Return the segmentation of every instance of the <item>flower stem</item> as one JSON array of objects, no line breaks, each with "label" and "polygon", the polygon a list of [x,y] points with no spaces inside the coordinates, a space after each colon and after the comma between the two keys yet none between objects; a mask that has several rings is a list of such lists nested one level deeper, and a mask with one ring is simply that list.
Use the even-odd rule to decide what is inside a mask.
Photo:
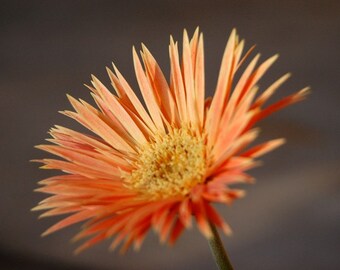
[{"label": "flower stem", "polygon": [[210,223],[211,230],[213,235],[209,240],[208,238],[210,248],[213,255],[216,263],[219,269],[222,270],[233,270],[233,268],[231,264],[220,237],[214,224]]}]

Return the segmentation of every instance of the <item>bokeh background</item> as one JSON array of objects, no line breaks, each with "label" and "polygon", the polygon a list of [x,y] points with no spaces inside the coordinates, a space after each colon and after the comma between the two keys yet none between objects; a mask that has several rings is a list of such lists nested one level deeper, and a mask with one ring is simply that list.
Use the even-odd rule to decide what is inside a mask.
[{"label": "bokeh background", "polygon": [[251,172],[257,179],[256,185],[246,186],[247,196],[230,207],[219,208],[234,230],[234,235],[229,238],[223,236],[223,240],[236,269],[340,269],[340,195],[339,191],[340,129],[339,49],[340,45],[340,1],[216,1],[158,0],[118,1],[0,1],[0,109],[1,138],[0,255],[0,269],[99,269],[215,269],[207,242],[196,229],[186,232],[173,249],[160,245],[154,234],[150,233],[140,252],[129,251],[125,256],[107,252],[108,242],[101,244],[77,256],[71,255],[76,246],[68,241],[79,230],[77,225],[42,239],[39,235],[59,218],[37,220],[38,214],[29,210],[46,196],[32,192],[37,182],[55,172],[37,170],[38,165],[27,161],[46,156],[43,152],[33,149],[33,145],[42,143],[49,128],[55,123],[79,129],[79,126],[56,112],[70,107],[64,93],[90,101],[89,91],[81,84],[89,82],[91,72],[108,84],[105,69],[113,60],[131,84],[136,88],[131,55],[132,44],[139,48],[141,41],[146,44],[168,74],[168,45],[170,33],[179,41],[184,27],[192,34],[197,25],[204,32],[205,42],[207,93],[212,96],[224,47],[231,29],[236,26],[241,37],[245,38],[247,47],[257,43],[256,51],[262,53],[263,60],[279,51],[280,59],[260,83],[264,87],[286,72],[291,71],[294,75],[281,89],[277,97],[286,95],[307,85],[312,86],[312,94],[306,101],[274,115],[261,123],[262,133],[261,140],[286,136],[289,144],[263,158],[266,165]]}]

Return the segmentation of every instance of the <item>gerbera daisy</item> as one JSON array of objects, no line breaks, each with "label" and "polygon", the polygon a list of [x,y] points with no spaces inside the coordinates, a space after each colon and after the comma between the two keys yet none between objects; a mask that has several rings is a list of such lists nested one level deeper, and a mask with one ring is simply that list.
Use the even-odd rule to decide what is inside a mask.
[{"label": "gerbera daisy", "polygon": [[39,159],[44,164],[41,168],[61,170],[65,173],[38,182],[42,185],[37,191],[52,194],[33,210],[48,210],[40,216],[69,215],[48,229],[43,236],[79,222],[87,221],[74,239],[86,239],[77,252],[89,247],[105,239],[112,238],[111,249],[122,244],[121,250],[126,251],[131,244],[138,250],[151,227],[158,233],[161,242],[174,243],[184,229],[191,227],[193,218],[204,236],[211,239],[215,225],[220,228],[228,235],[231,229],[214,208],[213,203],[228,204],[244,195],[242,190],[232,188],[232,184],[252,182],[253,178],[245,172],[259,164],[255,159],[284,143],[284,139],[275,139],[250,148],[246,147],[258,137],[258,129],[253,128],[257,121],[280,109],[303,99],[307,92],[307,87],[267,107],[263,106],[282,83],[288,78],[289,74],[284,75],[259,94],[257,83],[277,58],[276,54],[258,66],[259,54],[254,57],[236,80],[235,75],[253,48],[243,55],[244,41],[239,39],[234,29],[231,33],[224,52],[214,98],[205,98],[205,82],[203,36],[197,29],[191,39],[184,30],[182,60],[179,55],[178,44],[171,37],[169,48],[171,75],[168,83],[153,56],[143,44],[140,54],[142,62],[133,48],[133,62],[137,80],[145,105],[139,99],[117,68],[107,69],[115,93],[110,92],[96,77],[92,76],[92,86],[88,86],[98,109],[86,102],[67,96],[75,111],[63,111],[62,113],[78,122],[89,130],[91,134],[85,134],[60,126],[53,127],[50,131],[52,138],[48,139],[51,144],[36,146],[63,159]]}]

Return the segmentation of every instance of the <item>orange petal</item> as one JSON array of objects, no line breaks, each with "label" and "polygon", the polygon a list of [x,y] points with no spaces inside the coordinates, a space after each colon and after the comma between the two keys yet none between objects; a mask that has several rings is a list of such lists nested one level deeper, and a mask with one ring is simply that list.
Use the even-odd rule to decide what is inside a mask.
[{"label": "orange petal", "polygon": [[193,62],[191,57],[192,55],[188,35],[185,29],[183,35],[183,47],[182,72],[186,95],[186,105],[189,119],[191,124],[194,129],[198,128],[198,115],[196,97],[194,86],[194,77]]},{"label": "orange petal", "polygon": [[91,210],[84,210],[80,212],[79,212],[68,217],[64,219],[52,226],[41,235],[44,236],[45,236],[61,229],[76,223],[89,219],[95,215],[95,211]]},{"label": "orange petal", "polygon": [[119,80],[119,83],[124,90],[126,94],[133,106],[140,116],[141,118],[144,122],[152,131],[156,132],[157,130],[156,126],[155,125],[141,103],[138,98],[125,79],[121,74],[117,68],[113,65],[114,70]]},{"label": "orange petal", "polygon": [[183,224],[184,224],[186,228],[191,228],[192,226],[192,222],[191,218],[192,214],[192,208],[191,203],[189,199],[190,198],[186,198],[185,200],[181,202],[179,209],[179,218]]},{"label": "orange petal", "polygon": [[184,226],[181,221],[177,219],[175,225],[174,225],[171,233],[169,237],[169,244],[172,245],[174,244],[179,237],[183,231],[185,227]]},{"label": "orange petal", "polygon": [[276,81],[265,90],[256,100],[253,105],[253,107],[255,107],[262,106],[274,93],[291,75],[290,73],[287,73]]},{"label": "orange petal", "polygon": [[269,106],[263,110],[253,117],[248,126],[249,127],[250,127],[257,122],[275,112],[282,109],[287,106],[303,100],[309,92],[310,88],[306,87],[296,93],[286,97],[275,103]]},{"label": "orange petal", "polygon": [[222,60],[215,94],[212,101],[207,117],[208,138],[210,145],[214,144],[218,132],[218,128],[224,105],[228,96],[230,91],[231,81],[230,75],[232,71],[232,63],[234,56],[235,43],[236,35],[236,31],[234,28],[231,33],[228,41],[226,47]]},{"label": "orange petal", "polygon": [[164,131],[164,126],[162,121],[161,112],[158,104],[157,103],[157,98],[156,94],[153,90],[148,81],[146,77],[138,56],[134,48],[133,49],[133,58],[135,71],[138,83],[143,97],[146,105],[153,121],[156,126],[159,130],[160,131]]},{"label": "orange petal", "polygon": [[202,128],[204,123],[204,112],[205,84],[205,76],[204,61],[203,40],[203,35],[201,34],[199,38],[197,53],[195,64],[195,86],[197,103],[197,107],[200,125],[200,128]]},{"label": "orange petal", "polygon": [[209,224],[208,219],[204,205],[205,202],[201,198],[195,202],[194,203],[193,205],[194,213],[197,223],[198,227],[201,232],[205,237],[209,238],[212,236],[212,232]]},{"label": "orange petal", "polygon": [[214,208],[207,203],[205,206],[207,215],[211,223],[215,224],[217,227],[222,228],[223,232],[227,235],[231,235],[231,228],[215,210]]},{"label": "orange petal", "polygon": [[[111,95],[105,95],[106,99],[103,104],[107,104],[108,108],[112,113],[115,117],[117,119],[118,119],[121,124],[137,142],[137,143],[142,144],[147,142],[147,141],[144,135],[137,125],[125,109],[115,97]],[[101,93],[107,91],[107,88],[105,91],[105,86],[97,79],[94,76],[93,81],[93,82],[99,93]]]},{"label": "orange petal", "polygon": [[279,139],[272,140],[256,146],[243,153],[242,156],[247,157],[255,158],[265,154],[277,148],[283,144],[285,143],[285,139],[281,139],[283,138]]},{"label": "orange petal", "polygon": [[142,44],[143,56],[144,63],[147,71],[148,78],[153,89],[158,93],[160,98],[160,102],[166,117],[167,121],[172,124],[174,123],[179,127],[179,118],[177,109],[174,98],[166,80],[159,66],[154,58],[147,48]]},{"label": "orange petal", "polygon": [[94,132],[101,137],[106,141],[112,146],[117,149],[126,152],[134,152],[135,150],[121,137],[111,128],[96,115],[91,111],[79,102],[70,96],[68,97],[72,105],[78,113],[78,117]]},{"label": "orange petal", "polygon": [[120,176],[122,174],[121,173],[118,167],[114,167],[110,164],[104,161],[97,158],[94,158],[83,153],[68,149],[60,146],[48,145],[38,145],[40,146],[36,146],[36,148],[40,149],[59,156],[75,164],[78,164],[97,171],[105,172],[105,174],[116,176]]},{"label": "orange petal", "polygon": [[182,74],[180,67],[179,61],[178,48],[171,37],[170,41],[169,50],[170,61],[171,69],[171,85],[173,89],[174,95],[178,109],[181,122],[187,123],[188,119],[187,117],[186,98],[185,88],[184,86]]}]

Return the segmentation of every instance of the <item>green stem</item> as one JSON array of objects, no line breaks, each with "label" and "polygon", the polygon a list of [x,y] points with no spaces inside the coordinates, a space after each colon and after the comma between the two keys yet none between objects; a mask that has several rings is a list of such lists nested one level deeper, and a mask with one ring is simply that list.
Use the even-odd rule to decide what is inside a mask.
[{"label": "green stem", "polygon": [[211,230],[213,235],[209,240],[208,238],[210,248],[213,255],[216,263],[219,269],[222,270],[233,270],[233,268],[231,264],[220,237],[214,224],[210,223]]}]

